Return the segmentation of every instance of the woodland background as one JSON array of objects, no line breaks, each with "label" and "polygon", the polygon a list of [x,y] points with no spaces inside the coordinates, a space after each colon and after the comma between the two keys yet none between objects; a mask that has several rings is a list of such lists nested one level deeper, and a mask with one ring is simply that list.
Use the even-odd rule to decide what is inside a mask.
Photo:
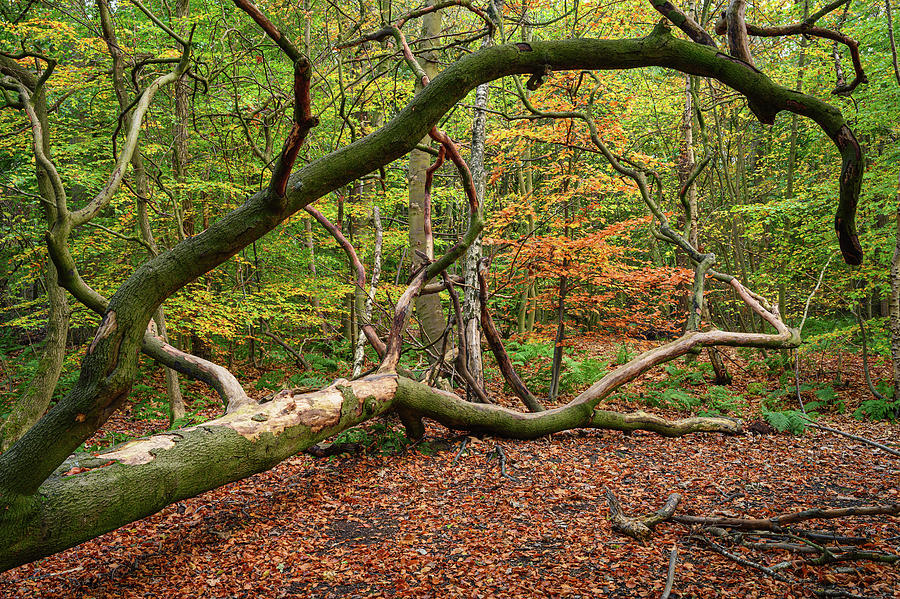
[{"label": "woodland background", "polygon": [[[632,181],[617,174],[593,147],[586,129],[570,119],[525,118],[520,95],[541,111],[572,111],[592,102],[596,126],[611,151],[658,172],[667,215],[722,269],[774,302],[787,325],[804,329],[798,350],[729,349],[721,352],[729,381],[703,357],[678,361],[607,400],[612,407],[654,410],[673,416],[721,415],[759,424],[760,437],[662,439],[646,433],[565,433],[525,443],[461,436],[431,424],[425,442],[411,442],[392,416],[340,434],[354,455],[327,459],[299,455],[272,471],[181,503],[94,542],[0,576],[0,592],[12,596],[252,596],[261,592],[323,596],[577,596],[657,596],[662,590],[669,547],[680,543],[679,596],[801,596],[832,586],[870,596],[896,596],[900,578],[893,562],[850,560],[854,566],[794,564],[791,584],[752,570],[733,574],[734,562],[703,549],[672,522],[644,546],[611,536],[602,488],[614,489],[629,513],[656,510],[668,492],[693,488],[685,507],[698,513],[765,517],[807,506],[841,507],[898,501],[896,457],[810,427],[805,417],[896,447],[900,399],[890,345],[900,334],[890,326],[892,269],[898,237],[900,85],[889,0],[852,0],[829,13],[821,23],[858,41],[867,81],[844,95],[830,92],[855,75],[846,47],[822,38],[752,37],[754,64],[775,81],[839,106],[865,152],[865,174],[857,219],[866,260],[860,267],[842,263],[832,229],[841,157],[814,122],[782,113],[772,126],[760,124],[741,95],[715,81],[659,69],[553,73],[533,92],[509,77],[490,83],[485,113],[483,253],[489,260],[490,308],[513,362],[531,390],[546,406],[559,405],[640,351],[678,336],[685,325],[693,268],[685,256],[651,235],[651,215]],[[376,352],[355,353],[362,323],[386,330],[416,255],[410,157],[320,199],[315,206],[355,245],[368,273],[381,270],[371,309],[334,237],[303,211],[165,301],[164,321],[170,344],[230,368],[255,400],[288,388],[316,389],[378,363]],[[191,72],[157,94],[141,127],[142,185],[129,176],[108,205],[68,239],[82,276],[106,298],[146,259],[198,233],[266,185],[271,165],[291,127],[293,68],[260,29],[231,2],[164,0],[144,7],[182,36],[193,36]],[[0,43],[8,56],[26,48],[58,62],[46,84],[53,155],[74,206],[104,187],[120,150],[123,108],[96,2],[19,2],[4,7]],[[258,4],[311,58],[311,112],[319,119],[299,152],[298,167],[377,129],[413,96],[416,78],[389,40],[349,43],[415,7],[412,2],[269,1]],[[0,421],[35,384],[52,307],[45,235],[47,223],[36,181],[30,127],[6,88],[0,116],[0,361]],[[405,29],[412,51],[434,72],[483,45],[583,37],[620,38],[645,36],[661,17],[650,2],[526,1],[480,6],[501,25],[489,43],[482,19],[466,6],[450,6]],[[221,412],[221,401],[206,385],[178,378],[145,358],[127,405],[79,450],[87,453],[142,435],[196,423]],[[133,2],[109,3],[130,94],[166,70],[182,55],[177,44]],[[418,301],[400,366],[437,384],[455,308],[446,292]],[[431,193],[435,254],[445,252],[466,229],[469,209],[458,172],[449,164],[436,171]],[[51,403],[70,390],[101,317],[66,295],[65,352]],[[708,287],[702,326],[761,333],[767,325],[728,288]],[[869,535],[873,552],[897,554],[900,523],[891,518],[840,524],[840,533]],[[747,21],[765,26],[801,21],[819,6],[761,0],[747,7]],[[439,122],[470,158],[475,91]],[[516,405],[491,356],[484,354],[484,387],[498,402]],[[707,160],[691,191],[695,220],[687,223],[678,195],[688,175]],[[723,4],[682,2],[711,28]],[[741,548],[748,560],[765,561],[762,548]],[[430,165],[435,148],[417,158]],[[462,262],[448,275],[464,277]]]}]

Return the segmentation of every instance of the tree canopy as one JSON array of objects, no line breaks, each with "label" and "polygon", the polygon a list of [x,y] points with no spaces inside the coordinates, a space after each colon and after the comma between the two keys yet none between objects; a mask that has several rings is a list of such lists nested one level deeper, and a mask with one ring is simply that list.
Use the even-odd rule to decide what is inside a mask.
[{"label": "tree canopy", "polygon": [[[19,352],[32,336],[44,338],[39,357],[15,375],[31,383],[12,397],[0,436],[0,568],[7,569],[73,546],[187,498],[264,470],[349,428],[387,413],[397,413],[411,439],[422,437],[424,417],[456,429],[527,440],[574,428],[646,430],[670,437],[701,432],[741,434],[742,422],[718,413],[672,420],[642,411],[620,413],[603,403],[619,388],[665,362],[707,350],[719,382],[730,378],[716,347],[745,347],[785,353],[800,346],[809,305],[829,268],[831,273],[817,300],[821,313],[845,315],[861,304],[873,318],[889,317],[896,181],[899,74],[888,2],[772,3],[568,2],[436,0],[426,3],[234,2],[50,2],[15,0],[3,8],[0,55],[0,158],[2,162],[4,350]],[[79,450],[135,393],[153,363],[165,367],[171,429],[96,452]],[[576,334],[666,341],[572,387],[566,384],[567,339]],[[177,374],[202,382],[220,398],[224,414],[199,423],[187,412]],[[245,387],[239,363],[257,363],[264,350],[293,365],[263,394]],[[548,339],[550,371],[531,378],[510,348]],[[525,410],[497,400],[486,385],[486,369],[496,373]],[[898,396],[877,395],[882,414],[896,410]],[[900,361],[900,302],[897,298],[896,354]]]}]

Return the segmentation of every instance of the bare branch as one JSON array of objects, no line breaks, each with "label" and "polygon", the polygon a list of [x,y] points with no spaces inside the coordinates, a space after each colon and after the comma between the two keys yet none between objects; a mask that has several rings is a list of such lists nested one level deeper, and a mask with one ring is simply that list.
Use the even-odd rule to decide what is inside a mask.
[{"label": "bare branch", "polygon": [[293,124],[274,169],[269,185],[269,191],[279,203],[284,197],[289,177],[293,168],[298,153],[309,131],[319,123],[318,118],[311,115],[310,85],[311,75],[310,64],[306,58],[301,56],[294,63],[294,111]]},{"label": "bare branch", "polygon": [[187,68],[191,50],[190,42],[185,47],[180,61],[173,71],[157,78],[138,96],[132,112],[125,144],[118,158],[112,173],[103,189],[83,207],[71,213],[72,223],[76,226],[87,222],[99,213],[109,202],[121,186],[128,165],[131,161],[136,148],[143,120],[153,98],[158,91],[167,84],[175,82]]},{"label": "bare branch", "polygon": [[157,17],[147,8],[143,4],[140,0],[130,0],[132,4],[133,4],[142,12],[156,25],[185,48],[189,46],[191,42],[183,38],[170,28],[161,20]]},{"label": "bare branch", "polygon": [[[306,206],[305,210],[332,235],[347,255],[356,272],[356,284],[358,289],[365,290],[365,283],[366,279],[365,268],[355,249],[343,233],[320,212],[311,206]],[[368,340],[380,357],[384,357],[386,352],[386,345],[378,336],[373,326],[369,323],[364,323],[361,327]]]}]

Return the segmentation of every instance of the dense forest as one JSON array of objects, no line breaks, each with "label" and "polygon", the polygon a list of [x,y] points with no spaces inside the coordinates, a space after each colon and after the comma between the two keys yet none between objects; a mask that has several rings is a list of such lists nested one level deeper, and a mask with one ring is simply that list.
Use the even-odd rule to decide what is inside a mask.
[{"label": "dense forest", "polygon": [[344,3],[327,0],[5,0],[0,6],[0,369],[0,596],[216,596],[894,597],[900,583],[900,176],[900,75],[891,0],[759,1],[427,0]]}]

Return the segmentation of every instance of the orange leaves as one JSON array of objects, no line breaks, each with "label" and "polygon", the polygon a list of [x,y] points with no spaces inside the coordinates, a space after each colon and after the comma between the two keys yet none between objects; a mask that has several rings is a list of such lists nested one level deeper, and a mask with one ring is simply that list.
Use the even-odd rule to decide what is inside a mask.
[{"label": "orange leaves", "polygon": [[523,222],[529,218],[534,218],[537,216],[533,205],[525,198],[508,198],[501,209],[493,214],[487,223],[485,235],[490,236],[499,235],[511,225]]},{"label": "orange leaves", "polygon": [[[631,238],[645,236],[649,217],[633,218],[598,227],[596,222],[603,222],[592,206],[586,206],[566,221],[561,212],[544,220],[539,229],[540,234],[504,239],[503,231],[512,231],[511,226],[496,232],[489,242],[499,250],[495,260],[494,287],[509,284],[523,288],[535,283],[537,292],[536,303],[539,308],[554,310],[558,302],[558,281],[562,276],[568,279],[566,305],[567,317],[576,323],[587,323],[593,332],[599,327],[625,333],[634,326],[653,326],[665,328],[682,317],[677,314],[678,296],[690,284],[692,273],[684,269],[655,266],[646,258],[646,251],[633,244]],[[516,208],[508,207],[510,213],[515,213]]]}]

